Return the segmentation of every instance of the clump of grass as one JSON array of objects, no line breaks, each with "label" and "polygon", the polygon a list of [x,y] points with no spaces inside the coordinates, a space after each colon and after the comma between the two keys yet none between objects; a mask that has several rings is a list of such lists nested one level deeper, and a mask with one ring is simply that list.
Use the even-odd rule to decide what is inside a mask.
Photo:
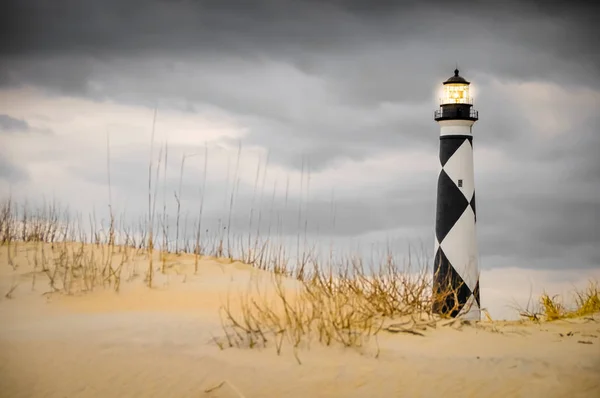
[{"label": "clump of grass", "polygon": [[594,314],[600,312],[600,291],[597,281],[590,281],[588,287],[584,290],[580,291],[576,291],[576,296],[575,300],[576,302],[577,308],[574,312],[576,316],[586,316]]},{"label": "clump of grass", "polygon": [[585,289],[575,289],[574,294],[575,305],[572,309],[564,305],[559,295],[551,296],[544,292],[540,297],[538,307],[529,305],[525,309],[517,308],[521,317],[537,322],[544,320],[551,321],[589,316],[600,313],[600,290],[596,281],[590,281],[588,285]]},{"label": "clump of grass", "polygon": [[543,317],[544,315],[547,321],[551,321],[563,318],[567,316],[567,312],[564,306],[559,300],[559,296],[557,295],[550,297],[546,292],[540,297],[540,301]]}]

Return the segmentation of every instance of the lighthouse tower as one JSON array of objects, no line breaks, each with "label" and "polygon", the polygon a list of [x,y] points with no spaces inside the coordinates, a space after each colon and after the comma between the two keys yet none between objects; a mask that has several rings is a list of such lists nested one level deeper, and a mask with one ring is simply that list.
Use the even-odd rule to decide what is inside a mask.
[{"label": "lighthouse tower", "polygon": [[478,112],[473,109],[472,100],[469,95],[469,82],[459,75],[459,70],[455,69],[454,75],[443,83],[444,93],[439,109],[435,111],[434,116],[440,127],[440,148],[439,157],[441,167],[438,180],[436,213],[433,290],[435,297],[433,309],[435,313],[448,315],[452,317],[460,316],[465,319],[480,320],[479,273],[476,234],[476,215],[474,181],[472,127],[478,119]]}]

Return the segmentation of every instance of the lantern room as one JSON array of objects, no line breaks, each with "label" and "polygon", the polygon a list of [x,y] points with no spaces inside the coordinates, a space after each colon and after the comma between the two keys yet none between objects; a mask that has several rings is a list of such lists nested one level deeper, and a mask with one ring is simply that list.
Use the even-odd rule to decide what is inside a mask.
[{"label": "lantern room", "polygon": [[472,100],[469,93],[469,88],[470,82],[459,75],[459,70],[455,68],[454,74],[443,83],[443,96],[440,101],[440,109],[435,111],[434,119],[437,121],[452,119],[463,119],[475,121],[478,119],[478,112],[472,109]]},{"label": "lantern room", "polygon": [[468,104],[472,103],[469,94],[469,82],[459,75],[459,70],[455,68],[454,75],[443,83],[444,87],[444,92],[442,100],[440,105],[447,104]]}]

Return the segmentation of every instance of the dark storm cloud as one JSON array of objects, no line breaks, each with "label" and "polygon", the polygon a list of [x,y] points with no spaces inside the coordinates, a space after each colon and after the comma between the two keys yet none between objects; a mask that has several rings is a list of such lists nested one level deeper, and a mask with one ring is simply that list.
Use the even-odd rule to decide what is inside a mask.
[{"label": "dark storm cloud", "polygon": [[[594,12],[600,8],[589,2],[525,1],[396,1],[260,0],[249,2],[222,0],[209,1],[195,0],[132,0],[125,2],[114,0],[102,1],[60,0],[49,3],[43,0],[18,0],[4,2],[2,30],[6,33],[17,34],[4,40],[2,50],[7,53],[46,52],[89,52],[103,55],[107,53],[163,49],[168,50],[192,49],[237,50],[242,46],[285,49],[324,50],[327,46],[369,41],[376,35],[386,40],[399,40],[398,33],[415,35],[453,27],[458,16],[468,16],[472,24],[493,21],[489,28],[493,33],[501,30],[512,37],[549,47],[570,48],[573,53],[579,53],[593,40]],[[536,31],[519,24],[528,19],[548,19],[552,22],[563,22],[558,28],[578,28],[577,31],[564,31],[565,36],[551,43],[542,31]],[[473,26],[456,26],[445,33],[458,34],[468,38],[468,30]],[[584,42],[569,42],[573,34],[584,39]],[[593,50],[589,49],[583,55],[593,55]],[[525,38],[521,34],[525,28],[528,34]],[[517,27],[518,31],[506,29]]]},{"label": "dark storm cloud", "polygon": [[[527,262],[542,259],[553,259],[553,263],[560,268],[569,265],[573,267],[583,267],[598,266],[599,252],[596,247],[600,239],[600,204],[592,198],[567,199],[538,196],[529,196],[518,197],[511,195],[498,199],[482,194],[478,211],[478,232],[480,249],[486,256],[503,255],[513,256]],[[479,193],[489,187],[480,187]],[[527,266],[527,264],[518,264],[518,266]]]},{"label": "dark storm cloud", "polygon": [[[76,83],[82,75],[93,73],[85,60],[108,60],[117,57],[163,54],[180,57],[185,54],[197,54],[208,60],[230,55],[252,60],[276,59],[291,63],[306,71],[333,79],[341,92],[355,100],[391,100],[424,97],[431,75],[446,76],[448,68],[439,69],[441,65],[459,62],[473,70],[490,71],[505,77],[523,79],[540,78],[579,83],[580,75],[595,76],[599,71],[599,55],[595,45],[596,30],[593,16],[598,7],[590,4],[517,2],[425,2],[293,1],[289,0],[248,2],[218,1],[56,1],[9,1],[3,13],[1,52],[7,57],[40,56],[57,58],[76,55],[82,57],[71,65]],[[19,77],[4,69],[3,77],[19,84]],[[403,82],[403,90],[388,82]],[[576,77],[566,71],[579,72]],[[514,60],[518,54],[523,60]]]},{"label": "dark storm cloud", "polygon": [[[6,39],[0,49],[6,56],[0,65],[0,80],[11,86],[30,83],[62,93],[142,103],[151,107],[160,98],[177,97],[192,103],[215,106],[251,120],[243,120],[250,128],[247,143],[271,146],[278,153],[285,153],[285,145],[273,146],[280,137],[293,137],[313,159],[314,167],[325,167],[340,155],[359,160],[384,147],[432,146],[423,133],[426,129],[436,130],[431,122],[432,93],[450,73],[455,61],[467,66],[466,75],[484,87],[491,76],[512,81],[545,80],[559,83],[599,87],[600,72],[591,14],[594,6],[581,7],[531,2],[453,2],[259,1],[244,5],[227,1],[156,1],[119,2],[43,1],[10,2],[4,15],[11,15],[4,25]],[[386,111],[382,107],[411,104],[412,116],[396,110]],[[497,101],[482,94],[481,102],[498,109]]]}]

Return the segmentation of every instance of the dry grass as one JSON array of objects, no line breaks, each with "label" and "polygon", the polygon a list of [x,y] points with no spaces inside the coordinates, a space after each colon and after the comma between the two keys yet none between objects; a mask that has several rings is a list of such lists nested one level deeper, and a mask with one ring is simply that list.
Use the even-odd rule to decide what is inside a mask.
[{"label": "dry grass", "polygon": [[590,281],[588,287],[584,290],[575,292],[576,296],[575,300],[577,307],[573,313],[574,316],[586,316],[594,314],[600,312],[600,291],[597,281]]},{"label": "dry grass", "polygon": [[[14,260],[20,250],[26,250],[27,261],[34,268],[33,285],[40,273],[48,277],[51,292],[91,291],[96,286],[111,286],[117,291],[121,284],[121,274],[126,265],[131,265],[142,255],[148,264],[144,281],[151,288],[154,272],[167,272],[168,265],[169,243],[165,238],[163,246],[157,244],[155,237],[154,199],[151,195],[150,206],[150,216],[135,225],[127,225],[124,216],[121,220],[114,216],[110,205],[108,220],[97,221],[95,213],[90,214],[86,224],[81,216],[72,217],[67,209],[54,202],[41,204],[37,209],[32,210],[27,203],[18,206],[10,197],[0,202],[0,245],[8,247],[6,262],[16,271],[17,265]],[[270,246],[269,239],[255,243],[260,249],[255,251],[250,248],[243,248],[239,259],[251,259],[250,264],[264,270],[283,273],[289,261],[283,249]],[[197,261],[202,256],[225,257],[222,247],[222,235],[203,233],[204,241],[200,241],[201,222],[197,222],[196,243],[180,246],[172,245],[180,253],[193,253],[195,257],[195,271],[197,271]],[[162,262],[158,267],[153,262],[156,250]],[[158,180],[159,161],[155,171],[154,181]],[[134,275],[130,275],[129,280],[137,275],[137,268]],[[232,237],[229,241],[233,242],[238,238]],[[75,285],[82,286],[75,290]]]},{"label": "dry grass", "polygon": [[589,316],[600,312],[600,291],[597,281],[590,281],[588,285],[585,289],[575,289],[573,294],[575,304],[574,308],[568,308],[559,295],[550,296],[546,293],[542,294],[539,299],[537,305],[528,304],[526,308],[516,307],[522,317],[536,322],[545,321],[551,321]]},{"label": "dry grass", "polygon": [[115,219],[111,214],[107,229],[96,226],[95,217],[90,217],[91,233],[84,231],[80,218],[72,219],[66,209],[62,209],[54,203],[48,204],[33,212],[29,210],[26,204],[20,209],[9,199],[0,204],[0,244],[7,247],[7,262],[16,271],[19,265],[13,260],[19,252],[24,252],[25,260],[33,271],[31,289],[35,290],[38,277],[43,274],[49,282],[49,292],[59,292],[67,294],[73,294],[91,291],[97,286],[107,287],[119,291],[121,284],[121,277],[124,266],[132,261],[133,257],[137,256],[141,253],[127,230],[123,234],[123,244],[116,245]]}]

